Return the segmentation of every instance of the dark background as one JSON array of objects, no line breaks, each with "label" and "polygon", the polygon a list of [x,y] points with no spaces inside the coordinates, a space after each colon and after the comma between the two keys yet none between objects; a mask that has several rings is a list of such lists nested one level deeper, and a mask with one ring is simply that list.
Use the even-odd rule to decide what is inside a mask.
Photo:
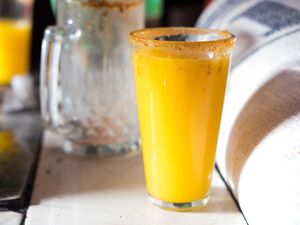
[{"label": "dark background", "polygon": [[41,42],[43,37],[43,33],[45,29],[47,26],[55,24],[55,20],[50,7],[50,3],[49,0],[35,0],[35,1],[33,9],[33,28],[32,39],[31,64],[30,66],[31,74],[35,74],[37,76],[39,69],[40,60]]},{"label": "dark background", "polygon": [[[163,16],[157,25],[158,26],[194,26],[197,19],[201,13],[203,9],[205,4],[207,4],[208,0],[164,0],[164,11]],[[44,31],[47,26],[55,24],[55,19],[52,13],[49,0],[35,0],[33,15],[33,32],[32,41],[31,64],[31,73],[38,76],[39,67],[40,61],[40,51],[41,43]]]}]

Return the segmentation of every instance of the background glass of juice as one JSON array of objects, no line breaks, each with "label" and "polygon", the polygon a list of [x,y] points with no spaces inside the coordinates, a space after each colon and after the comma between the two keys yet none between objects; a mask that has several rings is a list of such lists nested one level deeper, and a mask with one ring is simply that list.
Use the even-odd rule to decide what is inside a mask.
[{"label": "background glass of juice", "polygon": [[214,166],[215,155],[226,85],[231,56],[235,43],[235,37],[227,31],[208,30],[193,28],[153,28],[131,32],[130,37],[132,48],[140,125],[145,174],[149,197],[152,203],[166,209],[175,210],[187,210],[205,205],[208,200],[212,173]]},{"label": "background glass of juice", "polygon": [[30,48],[31,36],[31,16],[32,0],[1,0],[0,7],[0,85],[9,85],[13,76],[23,74],[27,74],[29,69]]}]

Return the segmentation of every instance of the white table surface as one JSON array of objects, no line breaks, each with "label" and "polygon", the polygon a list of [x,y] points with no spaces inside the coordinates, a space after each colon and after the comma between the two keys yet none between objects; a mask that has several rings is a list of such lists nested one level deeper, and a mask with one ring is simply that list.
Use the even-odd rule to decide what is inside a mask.
[{"label": "white table surface", "polygon": [[18,225],[22,222],[23,214],[15,212],[9,211],[4,211],[0,212],[0,225]]},{"label": "white table surface", "polygon": [[[61,150],[61,139],[48,132],[44,136],[44,142],[38,169],[31,202],[25,221],[25,225],[115,225],[119,224],[124,225],[158,225],[162,224],[183,225],[189,224],[206,225],[247,225],[231,198],[218,174],[214,172],[213,184],[210,201],[207,207],[200,211],[194,212],[174,212],[166,211],[152,205],[147,199],[144,179],[142,159],[140,153],[135,155],[127,156],[121,156],[99,159],[101,158],[74,158],[64,155]],[[4,225],[15,225],[9,223]]]}]

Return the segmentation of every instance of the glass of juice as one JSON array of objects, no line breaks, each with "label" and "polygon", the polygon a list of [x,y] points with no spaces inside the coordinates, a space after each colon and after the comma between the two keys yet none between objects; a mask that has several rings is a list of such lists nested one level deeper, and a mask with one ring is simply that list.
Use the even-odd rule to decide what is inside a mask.
[{"label": "glass of juice", "polygon": [[16,75],[28,74],[29,66],[30,51],[31,31],[31,18],[32,0],[1,0],[0,7],[0,85],[9,85],[13,77]]},{"label": "glass of juice", "polygon": [[203,206],[208,202],[213,169],[224,97],[231,56],[235,43],[235,36],[226,31],[210,30],[195,28],[181,28],[154,28],[135,31],[130,34],[135,75],[135,81],[138,105],[144,166],[148,195],[152,203],[165,209],[181,211]]}]

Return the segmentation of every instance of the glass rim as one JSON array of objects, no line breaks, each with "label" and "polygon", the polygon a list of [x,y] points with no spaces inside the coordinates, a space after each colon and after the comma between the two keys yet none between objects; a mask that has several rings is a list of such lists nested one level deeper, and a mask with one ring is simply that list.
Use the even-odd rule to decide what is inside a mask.
[{"label": "glass rim", "polygon": [[[226,30],[209,29],[192,27],[159,27],[157,28],[149,28],[132,31],[129,35],[129,39],[131,43],[144,46],[155,47],[173,47],[171,46],[192,47],[209,48],[209,47],[213,48],[218,46],[224,49],[233,48],[235,45],[236,38],[235,35]],[[153,38],[163,36],[183,34],[191,34],[195,35],[208,34],[210,33],[215,33],[220,35],[220,38],[216,39],[199,41],[190,41],[158,40]]]},{"label": "glass rim", "polygon": [[102,0],[92,0],[94,1],[86,0],[57,0],[57,1],[69,3],[88,3],[92,6],[95,6],[100,8],[104,7],[113,8],[120,5],[123,6],[121,5],[127,6],[131,6],[142,3],[144,1],[142,0],[138,0],[126,2],[123,3],[119,2],[110,3]]}]

